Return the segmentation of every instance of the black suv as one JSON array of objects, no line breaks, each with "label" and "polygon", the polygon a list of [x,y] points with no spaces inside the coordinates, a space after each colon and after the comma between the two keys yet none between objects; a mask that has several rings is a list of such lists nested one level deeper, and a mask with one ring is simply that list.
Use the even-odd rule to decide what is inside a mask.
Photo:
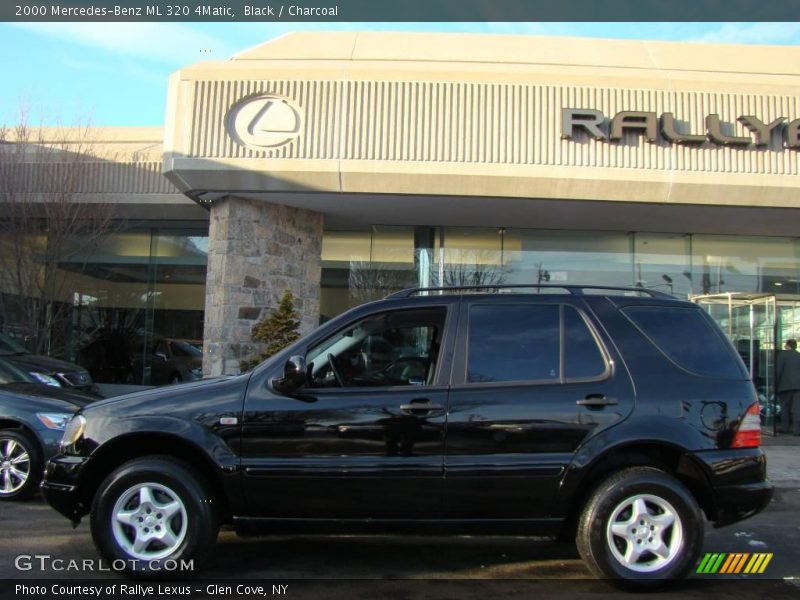
[{"label": "black suv", "polygon": [[749,517],[766,507],[772,494],[760,441],[759,409],[755,391],[739,356],[711,319],[697,306],[654,291],[580,286],[505,287],[491,290],[471,288],[408,290],[352,310],[332,320],[246,374],[147,391],[86,406],[67,426],[60,454],[49,462],[43,489],[49,503],[74,522],[90,512],[92,535],[99,550],[108,560],[122,559],[134,569],[156,573],[164,560],[206,559],[223,522],[244,530],[257,526],[271,530],[465,532],[572,535],[586,564],[599,576],[642,586],[685,575],[695,565],[703,544],[704,515],[718,527]]}]

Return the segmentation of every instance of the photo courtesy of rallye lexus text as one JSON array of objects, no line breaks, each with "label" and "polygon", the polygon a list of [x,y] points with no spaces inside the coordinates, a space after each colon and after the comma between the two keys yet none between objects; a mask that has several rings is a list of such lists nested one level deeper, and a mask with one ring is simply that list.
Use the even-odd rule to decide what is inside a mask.
[{"label": "photo courtesy of rallye lexus text", "polygon": [[74,523],[89,513],[93,540],[106,560],[137,558],[142,566],[165,560],[194,559],[197,568],[210,558],[220,524],[232,524],[238,531],[375,532],[526,534],[570,536],[593,573],[627,587],[652,588],[695,569],[703,546],[704,516],[717,527],[736,522],[761,511],[771,500],[755,389],[738,354],[709,316],[698,306],[652,290],[571,286],[504,286],[501,294],[482,289],[406,290],[341,314],[247,373],[147,391],[94,403],[81,410],[67,425],[59,454],[48,462],[42,489],[48,503]]}]

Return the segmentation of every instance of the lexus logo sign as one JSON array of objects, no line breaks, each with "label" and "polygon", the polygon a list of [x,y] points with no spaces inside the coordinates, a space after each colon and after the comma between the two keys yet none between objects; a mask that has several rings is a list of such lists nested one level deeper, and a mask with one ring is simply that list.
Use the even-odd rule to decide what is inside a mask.
[{"label": "lexus logo sign", "polygon": [[286,99],[270,95],[263,95],[249,98],[233,106],[229,112],[226,120],[226,124],[229,135],[239,144],[247,147],[266,148],[278,147],[289,142],[299,135],[301,119],[298,110]]}]

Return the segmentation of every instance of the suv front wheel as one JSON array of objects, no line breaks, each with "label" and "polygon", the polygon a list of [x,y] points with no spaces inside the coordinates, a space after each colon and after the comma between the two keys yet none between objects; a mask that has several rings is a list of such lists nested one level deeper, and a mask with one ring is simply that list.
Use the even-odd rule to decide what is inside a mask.
[{"label": "suv front wheel", "polygon": [[124,564],[124,571],[152,575],[174,575],[182,560],[193,569],[198,568],[208,556],[215,543],[219,527],[218,515],[210,491],[202,476],[188,465],[168,457],[145,457],[128,462],[110,474],[101,485],[94,499],[91,514],[91,532],[97,548],[115,569]]},{"label": "suv front wheel", "polygon": [[678,481],[663,471],[647,467],[637,467],[623,470],[611,476],[596,487],[581,516],[576,539],[579,554],[597,577],[607,578],[624,587],[641,588],[657,587],[669,580],[684,577],[696,562],[702,548],[704,521],[698,505],[689,491]]}]

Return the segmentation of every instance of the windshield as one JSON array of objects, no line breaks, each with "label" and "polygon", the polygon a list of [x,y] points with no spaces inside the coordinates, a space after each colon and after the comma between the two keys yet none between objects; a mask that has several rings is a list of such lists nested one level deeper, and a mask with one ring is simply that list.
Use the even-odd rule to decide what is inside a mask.
[{"label": "windshield", "polygon": [[172,341],[172,351],[174,356],[181,357],[202,357],[202,351],[186,342],[182,341]]},{"label": "windshield", "polygon": [[3,334],[0,334],[0,354],[26,354],[29,352],[25,348],[15,341]]}]

